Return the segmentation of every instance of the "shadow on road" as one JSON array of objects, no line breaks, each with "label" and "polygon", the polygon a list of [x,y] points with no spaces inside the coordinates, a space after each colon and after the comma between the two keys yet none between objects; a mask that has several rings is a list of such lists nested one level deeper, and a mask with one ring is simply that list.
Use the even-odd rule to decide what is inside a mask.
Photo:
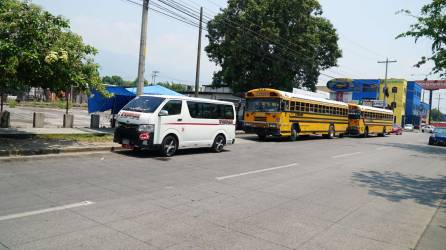
[{"label": "shadow on road", "polygon": [[420,176],[410,176],[402,174],[398,172],[384,171],[386,172],[368,171],[359,172],[353,173],[352,180],[359,185],[365,187],[369,187],[369,193],[373,195],[385,198],[391,201],[398,202],[404,200],[412,200],[420,204],[433,207],[437,207],[439,202],[440,201],[445,198],[446,190],[446,176],[440,176],[437,178],[431,178]]},{"label": "shadow on road", "polygon": [[375,145],[391,147],[397,148],[414,151],[415,152],[424,154],[435,155],[446,156],[446,147],[436,146],[430,146],[426,144],[426,145],[419,144],[415,144],[395,143],[387,143],[383,144],[375,144]]},{"label": "shadow on road", "polygon": [[[122,151],[115,151],[114,153],[125,156],[139,158],[149,158],[158,160],[163,161],[168,161],[172,159],[172,157],[162,157],[159,151],[155,150],[142,150],[136,151],[128,150],[124,150]],[[211,155],[216,154],[211,149],[207,148],[195,148],[191,149],[182,149],[178,150],[174,157],[179,157],[183,155],[203,155],[207,154]],[[225,149],[222,153],[229,151]]]},{"label": "shadow on road", "polygon": [[[260,142],[288,142],[292,143],[288,137],[276,137],[270,136],[262,140],[259,139],[257,135],[253,134],[249,134],[245,135],[240,137],[240,138],[251,141]],[[323,137],[315,135],[313,136],[308,136],[304,135],[306,136],[299,136],[296,141],[298,142],[299,141],[316,140],[327,139]]]}]

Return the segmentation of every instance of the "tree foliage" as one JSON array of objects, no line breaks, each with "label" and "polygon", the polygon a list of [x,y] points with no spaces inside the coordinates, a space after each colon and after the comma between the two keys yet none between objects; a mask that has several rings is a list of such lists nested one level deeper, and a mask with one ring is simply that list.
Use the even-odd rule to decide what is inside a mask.
[{"label": "tree foliage", "polygon": [[414,37],[416,42],[421,38],[427,38],[432,40],[432,55],[427,57],[422,57],[420,61],[415,65],[419,67],[428,61],[432,61],[434,65],[431,73],[439,73],[442,77],[446,77],[446,15],[445,17],[446,9],[446,0],[433,0],[433,2],[422,7],[420,16],[415,16],[408,10],[400,11],[418,19],[416,23],[410,26],[410,30],[397,36],[397,38],[408,37]]},{"label": "tree foliage", "polygon": [[40,87],[54,91],[66,91],[72,86],[81,90],[87,90],[92,87],[104,92],[100,79],[98,70],[99,66],[93,61],[93,57],[97,52],[95,48],[85,44],[80,36],[70,31],[69,21],[60,16],[55,16],[28,1],[10,0],[1,0],[0,5],[0,91],[8,93],[18,88]]},{"label": "tree foliage", "polygon": [[431,120],[434,121],[440,122],[444,121],[444,114],[439,110],[435,108],[431,110]]},{"label": "tree foliage", "polygon": [[314,91],[321,70],[336,66],[337,60],[341,55],[341,51],[338,46],[338,37],[336,31],[330,22],[322,16],[322,8],[317,0],[228,0],[228,7],[224,9],[209,22],[207,26],[209,31],[207,36],[209,41],[206,51],[211,60],[221,67],[219,71],[214,73],[213,86],[229,86],[236,92],[243,92],[253,88],[266,87],[272,87],[284,90],[290,90],[294,87],[306,87]]},{"label": "tree foliage", "polygon": [[167,82],[160,82],[156,84],[159,85],[169,89],[176,92],[183,92],[187,91],[187,85],[181,84],[179,83],[169,82],[165,81]]},{"label": "tree foliage", "polygon": [[102,83],[108,85],[113,85],[127,87],[131,87],[135,86],[132,81],[128,81],[124,80],[121,76],[114,75],[112,76],[104,76],[102,79]]}]

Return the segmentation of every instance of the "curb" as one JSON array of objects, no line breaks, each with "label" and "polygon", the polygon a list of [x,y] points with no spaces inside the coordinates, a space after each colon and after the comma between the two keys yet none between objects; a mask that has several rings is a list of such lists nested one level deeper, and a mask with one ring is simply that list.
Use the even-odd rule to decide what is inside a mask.
[{"label": "curb", "polygon": [[101,132],[97,132],[95,133],[71,133],[63,134],[59,133],[47,134],[40,134],[26,133],[22,133],[0,134],[0,140],[1,138],[8,139],[27,139],[36,137],[40,135],[44,135],[63,136],[69,136],[84,135],[99,136],[114,135],[111,133]]},{"label": "curb", "polygon": [[25,150],[0,150],[0,161],[3,158],[19,156],[32,156],[41,155],[58,154],[71,153],[94,152],[108,151],[111,152],[118,151],[121,149],[118,147],[102,146],[99,146],[95,147],[88,147],[66,148],[43,149]]}]

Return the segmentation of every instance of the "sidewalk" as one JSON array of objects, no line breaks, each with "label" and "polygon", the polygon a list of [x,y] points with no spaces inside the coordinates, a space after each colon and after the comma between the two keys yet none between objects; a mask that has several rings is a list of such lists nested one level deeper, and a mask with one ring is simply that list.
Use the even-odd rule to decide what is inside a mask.
[{"label": "sidewalk", "polygon": [[86,134],[95,135],[101,135],[108,134],[112,135],[114,130],[110,128],[99,129],[79,128],[0,128],[0,138],[31,138],[37,135],[82,135],[80,134],[88,135]]},{"label": "sidewalk", "polygon": [[77,128],[73,129],[67,128],[13,128],[3,129],[0,129],[0,157],[24,156],[33,155],[53,154],[96,151],[113,151],[121,146],[113,142],[113,129],[95,129]]}]

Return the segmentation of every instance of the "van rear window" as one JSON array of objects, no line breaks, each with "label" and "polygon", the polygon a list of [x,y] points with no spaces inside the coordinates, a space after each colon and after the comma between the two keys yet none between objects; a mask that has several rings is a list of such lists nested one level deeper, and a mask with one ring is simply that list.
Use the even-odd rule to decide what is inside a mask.
[{"label": "van rear window", "polygon": [[230,105],[207,103],[188,101],[187,103],[191,118],[208,119],[234,119],[234,110],[232,106]]},{"label": "van rear window", "polygon": [[165,98],[149,96],[139,96],[134,99],[127,104],[122,110],[140,112],[149,113],[153,113],[160,105],[165,99]]}]

